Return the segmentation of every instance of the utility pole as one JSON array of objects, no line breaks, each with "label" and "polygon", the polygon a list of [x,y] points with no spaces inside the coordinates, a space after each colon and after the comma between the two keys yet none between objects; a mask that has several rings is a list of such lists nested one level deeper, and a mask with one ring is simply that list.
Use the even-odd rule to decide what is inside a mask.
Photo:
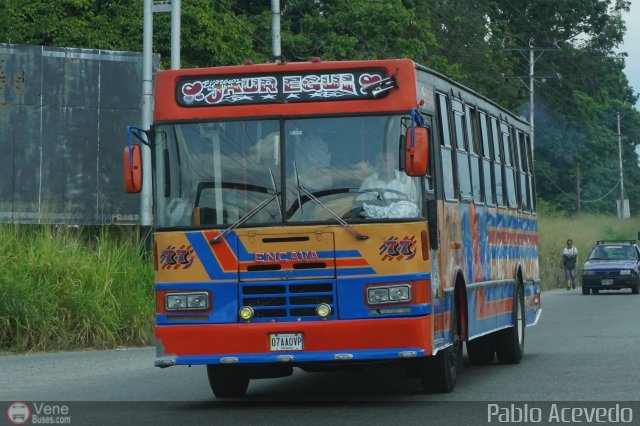
[{"label": "utility pole", "polygon": [[272,51],[273,61],[276,63],[282,63],[281,42],[280,17],[280,0],[271,0],[272,18]]},{"label": "utility pole", "polygon": [[[153,119],[153,13],[171,12],[171,69],[180,69],[180,14],[181,0],[144,0],[143,7],[143,49],[142,106],[141,128],[146,130],[150,129]],[[153,223],[152,176],[151,151],[148,145],[140,145],[142,160],[143,183],[140,195],[140,222],[143,238],[146,239]]]},{"label": "utility pole", "polygon": [[[530,135],[532,155],[534,151],[535,129],[535,113],[534,115],[535,107],[534,98],[535,84],[535,80],[539,79],[544,81],[548,78],[560,78],[559,74],[552,76],[535,75],[534,69],[535,64],[545,52],[554,51],[560,51],[561,49],[557,47],[553,48],[538,48],[534,47],[534,38],[530,39],[528,48],[505,48],[504,51],[516,51],[522,53],[526,60],[525,51],[529,53],[528,57],[529,65],[529,76],[502,76],[505,78],[518,78],[525,86],[529,91],[529,105],[530,109],[529,113],[530,129]],[[523,80],[528,77],[529,81],[528,86]]]},{"label": "utility pole", "polygon": [[[144,0],[143,9],[143,61],[142,94],[142,106],[141,129],[149,129],[152,123],[153,107],[153,66],[152,62],[153,56],[152,49],[153,35],[152,0]],[[143,172],[142,189],[140,195],[140,224],[143,237],[146,239],[147,234],[150,230],[153,222],[152,203],[152,178],[151,151],[149,146],[141,143],[142,171]]]},{"label": "utility pole", "polygon": [[180,69],[181,67],[180,45],[181,21],[181,0],[171,0],[171,69]]},{"label": "utility pole", "polygon": [[576,176],[577,174],[576,189],[577,194],[576,201],[576,212],[577,216],[579,216],[581,212],[581,207],[580,203],[581,199],[580,175],[580,163],[578,162],[576,166]]},{"label": "utility pole", "polygon": [[625,219],[630,217],[630,214],[628,204],[628,200],[624,200],[624,188],[623,173],[622,150],[621,136],[620,125],[620,121],[621,117],[619,112],[617,112],[617,134],[618,140],[619,162],[619,169],[620,191],[620,199],[618,205],[618,217]]}]

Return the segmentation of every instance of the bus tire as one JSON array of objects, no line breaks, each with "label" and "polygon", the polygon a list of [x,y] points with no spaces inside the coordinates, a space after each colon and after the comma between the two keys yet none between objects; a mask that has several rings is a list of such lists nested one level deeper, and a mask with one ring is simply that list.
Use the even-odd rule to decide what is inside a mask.
[{"label": "bus tire", "polygon": [[459,361],[462,354],[462,344],[459,333],[459,320],[455,303],[456,302],[452,303],[451,322],[451,330],[453,333],[453,343],[449,346],[441,350],[434,356],[424,358],[420,370],[420,377],[422,385],[425,391],[431,393],[450,393],[456,386]]},{"label": "bus tire", "polygon": [[231,366],[207,365],[207,374],[209,383],[214,395],[218,398],[227,398],[242,397],[247,390],[250,379],[249,372],[245,367]]},{"label": "bus tire", "polygon": [[520,363],[524,352],[525,330],[524,299],[521,283],[517,282],[514,289],[513,308],[513,327],[499,331],[496,335],[496,353],[498,360],[501,364],[516,364]]},{"label": "bus tire", "polygon": [[483,336],[466,342],[467,353],[469,360],[472,365],[485,365],[492,364],[495,357],[495,351],[492,336]]}]

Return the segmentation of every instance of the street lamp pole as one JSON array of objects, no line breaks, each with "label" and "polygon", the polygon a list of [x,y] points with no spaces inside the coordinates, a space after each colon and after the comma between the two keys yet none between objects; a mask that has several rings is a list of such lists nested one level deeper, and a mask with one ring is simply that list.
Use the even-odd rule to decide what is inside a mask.
[{"label": "street lamp pole", "polygon": [[623,167],[622,156],[622,145],[621,140],[620,121],[621,117],[619,112],[617,112],[617,130],[618,140],[619,162],[619,169],[620,191],[620,198],[618,210],[618,214],[619,218],[626,218],[628,217],[626,213],[624,195]]},{"label": "street lamp pole", "polygon": [[[149,129],[152,123],[153,105],[153,67],[152,62],[153,58],[152,47],[153,32],[152,5],[152,0],[144,0],[143,11],[143,55],[142,90],[142,106],[141,129]],[[149,146],[141,144],[143,183],[140,195],[140,225],[143,230],[143,235],[151,228],[153,220],[152,207],[152,193],[151,152]]]}]

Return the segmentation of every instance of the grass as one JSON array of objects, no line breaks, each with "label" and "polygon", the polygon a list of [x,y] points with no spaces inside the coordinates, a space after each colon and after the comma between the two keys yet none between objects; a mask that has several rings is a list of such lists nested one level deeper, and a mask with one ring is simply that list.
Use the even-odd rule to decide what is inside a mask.
[{"label": "grass", "polygon": [[[147,345],[153,343],[154,301],[152,260],[145,257],[135,228],[78,228],[47,226],[38,227],[0,225],[0,351],[17,352],[63,350],[78,348],[94,348],[103,349],[121,346]],[[640,228],[638,219],[622,220],[608,216],[586,216],[569,218],[540,215],[539,220],[539,245],[541,281],[544,289],[564,288],[565,284],[560,263],[562,250],[568,238],[572,239],[580,251],[579,268],[598,239],[635,239]]]},{"label": "grass", "polygon": [[578,217],[560,217],[548,216],[538,217],[539,242],[539,257],[540,273],[543,289],[566,288],[566,283],[561,265],[562,250],[566,245],[566,239],[572,239],[579,252],[577,271],[579,277],[583,263],[598,240],[609,239],[637,239],[640,228],[640,222],[637,218],[625,219],[625,220],[610,216],[598,215],[586,215]]},{"label": "grass", "polygon": [[30,227],[5,225],[0,227],[0,335],[0,350],[16,352],[70,349],[83,347],[110,348],[126,345],[143,345],[152,343],[153,310],[154,306],[152,263],[145,259],[134,228],[112,229],[82,229],[56,226]]}]

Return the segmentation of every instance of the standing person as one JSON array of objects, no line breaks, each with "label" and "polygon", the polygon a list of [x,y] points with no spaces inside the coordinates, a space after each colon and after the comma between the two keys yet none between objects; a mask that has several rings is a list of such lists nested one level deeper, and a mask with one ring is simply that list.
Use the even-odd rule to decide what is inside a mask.
[{"label": "standing person", "polygon": [[570,239],[568,239],[566,244],[568,245],[563,249],[562,256],[562,264],[567,282],[567,290],[575,289],[575,285],[576,267],[578,255],[578,249],[573,246],[573,241]]}]

